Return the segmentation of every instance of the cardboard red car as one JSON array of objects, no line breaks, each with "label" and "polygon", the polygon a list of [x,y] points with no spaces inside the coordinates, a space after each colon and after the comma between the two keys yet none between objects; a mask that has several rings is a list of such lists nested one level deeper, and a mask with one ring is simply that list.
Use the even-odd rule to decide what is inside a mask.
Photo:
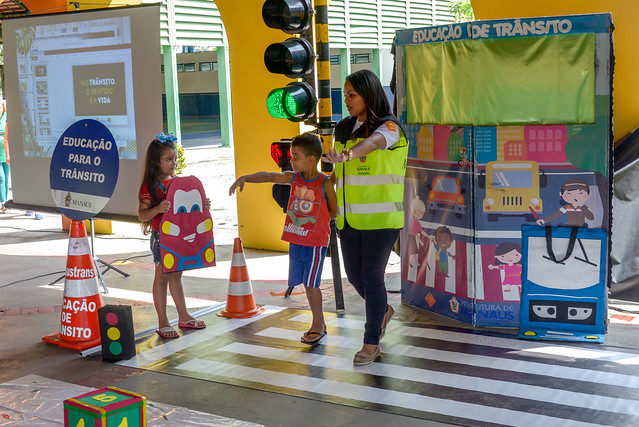
[{"label": "cardboard red car", "polygon": [[170,210],[164,214],[160,223],[160,249],[163,271],[167,273],[211,266],[215,266],[215,254],[212,218],[209,211],[205,206],[206,197],[203,186],[200,180],[193,176],[174,178],[168,189],[166,198],[171,204]]}]

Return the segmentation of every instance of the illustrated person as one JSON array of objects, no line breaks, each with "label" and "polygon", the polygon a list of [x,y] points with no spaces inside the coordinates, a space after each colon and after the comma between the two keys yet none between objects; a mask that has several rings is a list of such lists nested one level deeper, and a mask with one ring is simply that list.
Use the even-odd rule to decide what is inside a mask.
[{"label": "illustrated person", "polygon": [[410,260],[408,264],[418,266],[417,261],[420,246],[422,245],[421,236],[427,236],[422,227],[420,221],[423,217],[426,209],[423,201],[416,195],[411,204],[411,218],[409,228],[409,233],[408,252]]},{"label": "illustrated person", "polygon": [[563,182],[560,193],[561,198],[560,202],[563,206],[549,217],[542,219],[536,221],[538,225],[543,225],[560,217],[565,214],[566,216],[566,225],[574,227],[587,227],[586,220],[594,220],[594,215],[584,203],[588,199],[590,192],[590,186],[586,181],[579,179],[570,179]]},{"label": "illustrated person", "polygon": [[516,287],[516,295],[518,301],[521,294],[522,278],[522,266],[521,262],[522,256],[520,244],[509,242],[502,242],[495,248],[495,257],[496,261],[495,265],[491,264],[488,265],[489,270],[499,270],[504,272],[501,282],[503,295],[511,295],[510,292],[513,292],[513,287]]},{"label": "illustrated person", "polygon": [[[147,151],[141,187],[139,193],[138,218],[143,222],[142,227],[145,235],[150,234],[150,245],[155,265],[155,273],[153,283],[153,299],[158,318],[158,327],[156,331],[160,337],[168,340],[179,336],[174,328],[170,324],[167,314],[167,285],[178,312],[178,327],[186,329],[201,329],[206,327],[205,323],[191,316],[187,309],[182,282],[182,270],[165,274],[162,270],[161,262],[159,236],[159,226],[163,214],[169,211],[171,205],[169,201],[165,199],[168,189],[173,179],[177,164],[177,148],[174,143],[175,137],[168,137],[162,134],[152,141]],[[210,201],[207,197],[205,201],[205,208],[210,209]]]},{"label": "illustrated person", "polygon": [[347,278],[366,303],[366,319],[362,349],[355,354],[353,361],[354,365],[365,365],[373,362],[380,354],[379,342],[395,310],[388,304],[384,278],[385,268],[392,248],[404,223],[403,197],[408,145],[404,130],[396,117],[392,115],[389,102],[377,76],[371,70],[359,70],[347,76],[344,86],[345,103],[350,115],[337,124],[334,131],[334,146],[326,153],[326,161],[336,164],[334,174],[338,204],[337,223]]},{"label": "illustrated person", "polygon": [[454,255],[447,250],[452,246],[453,241],[451,232],[449,228],[445,226],[441,226],[436,229],[434,236],[426,234],[426,235],[433,243],[436,255],[436,262],[437,266],[436,270],[436,274],[442,274],[446,277],[449,277],[448,272],[449,272],[448,265],[448,257],[455,259]]},{"label": "illustrated person", "polygon": [[4,213],[9,209],[4,205],[8,199],[10,174],[10,160],[8,142],[6,130],[6,104],[4,100],[0,100],[0,213]]},{"label": "illustrated person", "polygon": [[322,295],[320,289],[322,268],[330,238],[330,221],[337,214],[337,202],[333,182],[328,176],[318,170],[318,164],[322,154],[322,145],[320,137],[313,133],[308,132],[294,137],[291,146],[291,165],[294,171],[276,172],[259,172],[239,177],[230,187],[229,196],[235,193],[236,189],[243,190],[245,183],[262,183],[266,182],[291,185],[282,240],[289,242],[289,269],[288,286],[292,287],[303,283],[313,319],[309,329],[301,338],[301,342],[312,345],[317,343],[327,334],[322,307]]}]

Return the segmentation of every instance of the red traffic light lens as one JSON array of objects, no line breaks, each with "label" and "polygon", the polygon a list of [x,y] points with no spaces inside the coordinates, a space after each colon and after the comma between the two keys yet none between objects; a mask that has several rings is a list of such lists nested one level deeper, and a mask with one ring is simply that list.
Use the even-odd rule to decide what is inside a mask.
[{"label": "red traffic light lens", "polygon": [[311,26],[313,11],[311,0],[266,0],[263,6],[262,13],[264,22],[268,27],[281,30],[287,33],[292,34],[303,32]]},{"label": "red traffic light lens", "polygon": [[290,163],[291,155],[290,150],[291,142],[285,142],[281,141],[279,142],[275,142],[271,144],[271,156],[278,166],[284,170],[290,170]]}]

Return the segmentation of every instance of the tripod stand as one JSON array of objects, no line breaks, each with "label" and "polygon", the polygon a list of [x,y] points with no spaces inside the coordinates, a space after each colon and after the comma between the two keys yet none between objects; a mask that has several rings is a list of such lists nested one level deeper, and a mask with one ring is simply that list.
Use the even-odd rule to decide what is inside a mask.
[{"label": "tripod stand", "polygon": [[[95,254],[94,244],[95,233],[94,218],[90,218],[90,244],[91,256],[98,274],[99,279],[101,284],[103,288],[103,294],[109,294],[108,289],[104,280],[103,275],[105,273],[109,270],[112,269],[125,277],[129,277],[129,274],[126,273],[101,259]],[[52,285],[67,277],[63,275],[52,282],[48,285]],[[100,271],[100,264],[101,264],[107,267],[104,271]]]},{"label": "tripod stand", "polygon": [[[100,282],[103,288],[105,294],[108,294],[108,290],[105,282],[103,276],[108,270],[112,269],[125,277],[129,277],[129,274],[128,274],[108,263],[101,259],[95,254],[94,245],[94,238],[95,234],[94,219],[90,217],[91,233],[90,231],[91,241],[91,252],[92,258],[99,276]],[[107,267],[103,272],[101,272],[99,263]]]}]

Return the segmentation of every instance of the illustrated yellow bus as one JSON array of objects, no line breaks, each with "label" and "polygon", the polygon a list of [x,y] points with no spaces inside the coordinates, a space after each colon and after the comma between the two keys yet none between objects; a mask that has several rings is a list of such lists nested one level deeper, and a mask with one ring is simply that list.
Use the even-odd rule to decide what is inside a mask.
[{"label": "illustrated yellow bus", "polygon": [[485,189],[485,197],[483,201],[483,211],[487,216],[488,221],[497,221],[500,216],[525,216],[526,220],[531,222],[537,219],[543,210],[543,206],[540,194],[540,187],[547,187],[547,177],[539,167],[537,161],[526,161],[493,161],[486,164],[486,168],[478,178],[478,186]]}]

